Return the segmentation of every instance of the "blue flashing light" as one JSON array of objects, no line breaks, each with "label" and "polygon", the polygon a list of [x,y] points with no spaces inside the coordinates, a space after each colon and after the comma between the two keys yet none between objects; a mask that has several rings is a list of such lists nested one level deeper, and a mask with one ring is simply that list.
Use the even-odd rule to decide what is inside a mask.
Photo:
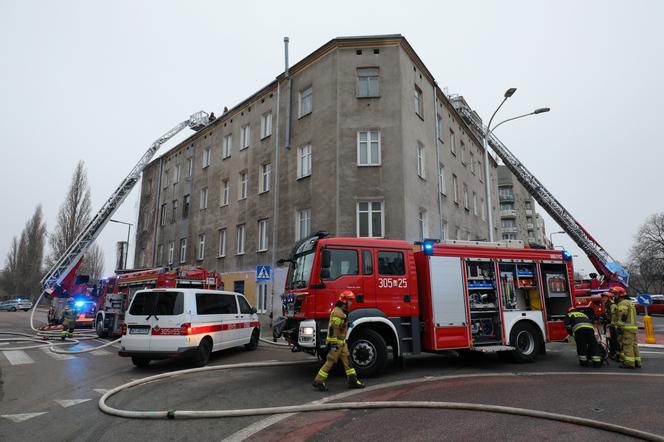
[{"label": "blue flashing light", "polygon": [[424,254],[429,256],[433,255],[433,243],[429,242],[424,242],[423,244],[423,248]]},{"label": "blue flashing light", "polygon": [[84,304],[84,302],[82,301],[77,301],[76,303],[75,301],[75,306],[78,307],[82,307]]},{"label": "blue flashing light", "polygon": [[569,251],[565,250],[562,251],[562,256],[565,261],[569,261],[572,259],[572,255]]}]

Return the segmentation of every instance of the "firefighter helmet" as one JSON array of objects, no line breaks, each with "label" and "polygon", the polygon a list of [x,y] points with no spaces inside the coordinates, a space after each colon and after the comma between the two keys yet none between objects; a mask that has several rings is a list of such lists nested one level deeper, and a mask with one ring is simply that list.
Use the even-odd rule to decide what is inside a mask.
[{"label": "firefighter helmet", "polygon": [[608,291],[604,291],[606,292],[602,292],[601,295],[602,297],[606,297],[613,300],[614,294]]},{"label": "firefighter helmet", "polygon": [[626,291],[624,288],[616,286],[617,287],[614,287],[610,288],[609,292],[618,297],[625,296],[627,295]]},{"label": "firefighter helmet", "polygon": [[348,303],[348,301],[354,301],[355,299],[355,295],[352,291],[348,290],[345,290],[339,294],[338,300],[339,302]]}]

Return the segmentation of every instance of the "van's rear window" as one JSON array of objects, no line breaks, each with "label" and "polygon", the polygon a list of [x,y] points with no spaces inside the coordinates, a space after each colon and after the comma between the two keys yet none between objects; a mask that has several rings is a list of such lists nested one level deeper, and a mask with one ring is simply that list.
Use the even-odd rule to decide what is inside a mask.
[{"label": "van's rear window", "polygon": [[182,292],[140,292],[135,295],[129,313],[132,315],[155,315],[160,316],[179,315],[184,312],[184,296]]}]

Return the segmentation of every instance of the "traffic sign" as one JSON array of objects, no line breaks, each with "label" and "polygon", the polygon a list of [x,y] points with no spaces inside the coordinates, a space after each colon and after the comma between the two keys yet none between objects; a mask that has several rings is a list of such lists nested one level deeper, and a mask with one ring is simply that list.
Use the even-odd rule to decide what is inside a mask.
[{"label": "traffic sign", "polygon": [[652,304],[652,297],[648,294],[640,294],[642,295],[638,295],[637,300],[639,304],[644,306],[648,306]]},{"label": "traffic sign", "polygon": [[271,267],[269,266],[257,266],[256,271],[256,280],[259,281],[267,281],[271,279]]}]

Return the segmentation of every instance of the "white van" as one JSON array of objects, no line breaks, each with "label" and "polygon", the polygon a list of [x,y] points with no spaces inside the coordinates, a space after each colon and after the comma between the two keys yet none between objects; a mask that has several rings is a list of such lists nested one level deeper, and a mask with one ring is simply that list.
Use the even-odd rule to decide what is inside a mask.
[{"label": "white van", "polygon": [[211,352],[242,345],[249,350],[257,349],[260,335],[260,327],[256,311],[250,305],[242,294],[224,291],[183,288],[158,288],[137,291],[126,314],[119,356],[132,357],[132,362],[138,367],[145,367],[154,359],[163,359],[181,357],[191,357],[195,366],[204,366],[208,362]]}]

